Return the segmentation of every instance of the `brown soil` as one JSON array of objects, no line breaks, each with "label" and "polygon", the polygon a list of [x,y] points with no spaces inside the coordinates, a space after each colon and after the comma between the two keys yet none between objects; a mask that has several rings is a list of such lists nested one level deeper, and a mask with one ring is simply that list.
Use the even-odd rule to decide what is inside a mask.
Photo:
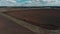
[{"label": "brown soil", "polygon": [[20,10],[9,12],[5,12],[5,14],[7,14],[16,18],[26,21],[35,25],[40,26],[44,28],[51,29],[58,29],[56,28],[60,27],[60,13],[58,8],[57,10],[51,9],[46,10],[48,9],[29,9],[31,10],[27,9],[29,10]]},{"label": "brown soil", "polygon": [[0,34],[37,34],[33,32],[26,28],[19,25],[8,19],[1,15],[0,16]]}]

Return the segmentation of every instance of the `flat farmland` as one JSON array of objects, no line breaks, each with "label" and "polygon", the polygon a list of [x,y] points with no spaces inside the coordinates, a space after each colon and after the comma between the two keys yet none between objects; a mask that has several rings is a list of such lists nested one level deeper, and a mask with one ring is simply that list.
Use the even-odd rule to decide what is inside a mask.
[{"label": "flat farmland", "polygon": [[54,10],[56,9],[27,9],[25,10],[16,10],[5,12],[4,13],[13,17],[17,19],[19,19],[30,23],[34,25],[35,25],[48,29],[60,29],[60,13],[59,9]]}]

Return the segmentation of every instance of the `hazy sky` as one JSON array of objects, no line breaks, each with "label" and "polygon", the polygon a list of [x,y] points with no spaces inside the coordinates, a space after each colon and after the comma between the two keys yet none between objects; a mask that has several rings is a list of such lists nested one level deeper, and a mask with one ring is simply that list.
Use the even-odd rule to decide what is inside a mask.
[{"label": "hazy sky", "polygon": [[60,6],[60,0],[0,0],[0,6]]}]

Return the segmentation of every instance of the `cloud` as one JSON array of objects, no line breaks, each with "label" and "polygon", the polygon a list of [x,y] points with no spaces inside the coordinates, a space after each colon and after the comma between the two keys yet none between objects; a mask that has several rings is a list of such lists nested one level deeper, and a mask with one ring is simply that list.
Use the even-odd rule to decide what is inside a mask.
[{"label": "cloud", "polygon": [[56,6],[60,5],[60,1],[58,0],[0,0],[0,6]]}]

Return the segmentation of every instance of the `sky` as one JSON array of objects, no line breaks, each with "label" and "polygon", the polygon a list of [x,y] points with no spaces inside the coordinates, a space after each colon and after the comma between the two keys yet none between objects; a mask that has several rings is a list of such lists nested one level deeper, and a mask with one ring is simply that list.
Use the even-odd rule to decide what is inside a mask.
[{"label": "sky", "polygon": [[60,6],[60,0],[0,0],[0,6]]}]

